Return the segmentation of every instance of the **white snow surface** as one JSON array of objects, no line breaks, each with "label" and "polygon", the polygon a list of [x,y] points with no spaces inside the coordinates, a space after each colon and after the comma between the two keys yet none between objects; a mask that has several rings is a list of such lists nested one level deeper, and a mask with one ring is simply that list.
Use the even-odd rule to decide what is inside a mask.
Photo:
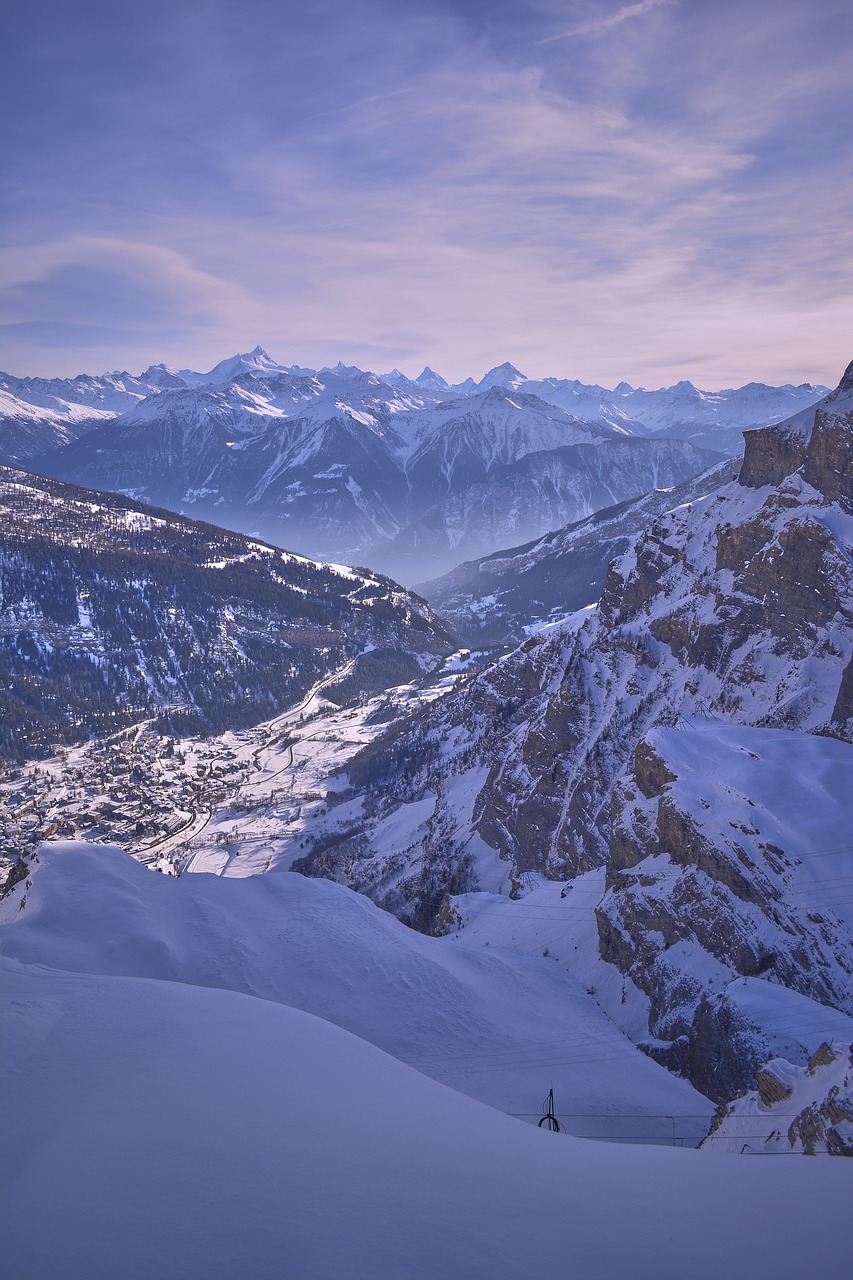
[{"label": "white snow surface", "polygon": [[528,956],[474,939],[430,938],[409,929],[367,899],[339,885],[283,872],[237,878],[198,874],[175,878],[155,875],[112,846],[79,842],[45,844],[22,911],[22,886],[0,908],[0,951],[27,964],[46,964],[59,970],[156,979],[203,987],[221,987],[303,1009],[345,1028],[452,1087],[535,1123],[549,1088],[554,1087],[564,1126],[581,1135],[623,1136],[631,1140],[670,1141],[676,1116],[676,1136],[695,1143],[705,1133],[713,1107],[689,1086],[647,1058],[612,1024],[577,979],[539,953]]},{"label": "white snow surface", "polygon": [[[376,1280],[452,1277],[496,1280],[675,1276],[687,1265],[697,1278],[847,1274],[851,1169],[844,1161],[744,1161],[685,1150],[593,1143],[534,1129],[428,1079],[345,1029],[255,990],[223,990],[223,973],[286,972],[293,988],[318,989],[323,966],[341,1004],[359,1005],[390,955],[385,940],[401,927],[343,889],[272,875],[250,881],[156,877],[109,847],[45,847],[21,911],[19,890],[4,904],[3,1027],[2,1105],[5,1156],[0,1177],[4,1258],[8,1274],[30,1280],[149,1280],[231,1280],[235,1277]],[[427,952],[453,954],[439,969],[452,984],[454,967],[477,969],[456,945],[415,937],[411,960],[397,975],[408,1004],[408,1033],[417,1036],[424,992],[410,986],[417,972],[430,973]],[[311,919],[312,945],[298,954],[291,936],[310,925],[275,894],[320,892],[327,902]],[[332,954],[315,934],[324,919],[345,945]],[[356,954],[346,947],[353,930],[371,941]],[[453,1040],[452,1000],[445,1033]]]},{"label": "white snow surface", "polygon": [[803,909],[833,912],[853,928],[853,745],[824,736],[731,724],[719,720],[694,716],[681,719],[681,728],[655,728],[646,737],[677,777],[667,786],[679,805],[715,844],[734,835],[752,865],[761,863],[761,850],[769,845],[778,847],[797,866],[789,891]]}]

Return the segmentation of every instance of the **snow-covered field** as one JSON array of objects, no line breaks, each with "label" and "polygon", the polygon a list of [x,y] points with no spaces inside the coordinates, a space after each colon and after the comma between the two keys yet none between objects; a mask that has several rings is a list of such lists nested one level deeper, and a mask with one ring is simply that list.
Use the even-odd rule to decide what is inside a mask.
[{"label": "snow-covered field", "polygon": [[[617,1080],[617,1063],[607,1055],[619,1038],[554,963],[451,938],[420,938],[342,887],[278,873],[239,881],[201,875],[175,879],[154,875],[107,845],[46,845],[29,884],[21,883],[2,905],[4,1058],[1,1096],[5,1136],[2,1180],[3,1250],[8,1274],[25,1280],[260,1279],[477,1278],[663,1276],[799,1277],[812,1271],[830,1280],[847,1274],[851,1172],[846,1161],[751,1161],[687,1150],[590,1142],[533,1128],[448,1088],[395,1059],[431,1044],[464,1066],[464,1047],[492,1052],[482,1096],[504,1079],[512,1041],[543,1051],[537,1036],[572,1042],[590,1080]],[[551,1082],[548,1069],[529,1064],[526,1077],[541,1095]],[[660,1072],[660,1096],[672,1101],[683,1084]]]},{"label": "snow-covered field", "polygon": [[[536,1123],[549,1088],[554,1088],[561,1122],[568,1130],[582,1135],[696,1144],[706,1131],[714,1107],[691,1087],[643,1055],[609,1019],[580,982],[549,957],[516,949],[507,919],[503,948],[466,927],[457,937],[430,938],[409,929],[367,899],[337,884],[279,872],[237,879],[209,875],[155,876],[117,849],[98,844],[58,843],[43,846],[30,889],[21,884],[0,908],[2,952],[29,965],[49,965],[56,970],[152,979],[233,990],[311,1012],[357,1035],[430,1076],[502,1110]],[[500,899],[524,928],[527,904]]]},{"label": "snow-covered field", "polygon": [[[389,717],[428,703],[451,690],[459,676],[451,663],[451,672],[420,688],[410,684],[391,689],[354,707],[339,708],[324,697],[324,687],[348,675],[352,662],[312,690],[305,700],[273,720],[241,733],[226,733],[216,740],[213,756],[227,751],[239,767],[250,770],[248,779],[230,796],[207,813],[195,832],[161,843],[156,851],[161,855],[175,851],[181,870],[239,877],[253,876],[273,868],[285,869],[306,852],[306,842],[329,839],[351,822],[355,813],[352,805],[329,808],[325,793],[345,786],[344,777],[332,777],[353,755],[384,731]],[[185,740],[180,745],[191,770],[194,765],[194,742]]]}]

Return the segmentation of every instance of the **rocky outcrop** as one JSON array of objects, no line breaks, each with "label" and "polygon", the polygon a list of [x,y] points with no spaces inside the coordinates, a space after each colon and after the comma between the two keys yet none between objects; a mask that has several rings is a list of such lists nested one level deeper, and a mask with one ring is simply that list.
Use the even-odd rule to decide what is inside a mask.
[{"label": "rocky outcrop", "polygon": [[827,501],[838,501],[849,510],[853,497],[853,365],[849,365],[837,388],[812,408],[794,416],[789,422],[774,426],[766,426],[745,432],[745,452],[739,479],[741,484],[753,488],[779,485],[788,476],[801,471],[805,481],[821,492]]},{"label": "rocky outcrop", "polygon": [[788,1086],[771,1070],[769,1064],[757,1069],[755,1076],[756,1084],[759,1097],[764,1106],[772,1106],[789,1098],[792,1093],[792,1088]]},{"label": "rocky outcrop", "polygon": [[[637,746],[633,774],[615,789],[605,895],[596,912],[601,953],[649,998],[649,1026],[658,1060],[675,1067],[705,1093],[717,1099],[741,1086],[766,1046],[761,1027],[731,1005],[726,986],[738,977],[783,985],[819,1003],[853,1013],[853,931],[829,907],[827,888],[804,882],[800,869],[804,855],[791,840],[791,814],[802,804],[835,805],[827,830],[844,820],[846,795],[823,798],[808,779],[825,768],[853,768],[853,748],[799,734],[734,728],[723,731],[712,722],[695,721],[681,729],[655,730]],[[790,803],[771,803],[788,790]]]},{"label": "rocky outcrop", "polygon": [[824,1043],[811,1055],[807,1068],[779,1057],[763,1063],[755,1071],[755,1089],[742,1092],[741,1096],[719,1106],[702,1147],[711,1150],[773,1154],[797,1152],[807,1155],[853,1156],[853,1046]]},{"label": "rocky outcrop", "polygon": [[817,413],[803,468],[803,478],[821,492],[828,501],[837,501],[848,510],[853,509],[853,412],[842,415],[822,411]]},{"label": "rocky outcrop", "polygon": [[744,432],[745,450],[739,480],[742,485],[754,488],[778,485],[789,475],[798,470],[806,460],[806,440],[797,432],[788,432],[776,426],[767,426]]}]

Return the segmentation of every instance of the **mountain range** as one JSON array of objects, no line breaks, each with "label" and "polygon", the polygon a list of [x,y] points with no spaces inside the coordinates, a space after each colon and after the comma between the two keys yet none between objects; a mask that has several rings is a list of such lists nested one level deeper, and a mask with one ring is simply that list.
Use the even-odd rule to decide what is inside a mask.
[{"label": "mountain range", "polygon": [[[577,418],[526,389],[512,368],[495,370],[492,385],[453,389],[352,370],[281,370],[259,350],[202,375],[160,373],[183,381],[155,393],[102,387],[103,396],[135,394],[135,406],[92,427],[77,417],[50,456],[108,468],[136,459],[138,485],[185,493],[187,476],[219,478],[219,444],[246,469],[295,484],[292,460],[305,450],[303,505],[332,541],[350,509],[334,500],[359,482],[399,495],[385,463],[395,457],[424,514],[399,528],[388,513],[385,547],[443,536],[467,519],[458,547],[513,524],[514,505],[549,478],[548,512],[558,518],[559,478],[583,476],[590,505],[610,491],[619,458],[648,489],[529,542],[465,564],[424,588],[432,604],[378,573],[317,560],[123,496],[8,467],[0,471],[4,524],[0,587],[4,754],[23,761],[51,754],[46,780],[17,771],[9,786],[9,831],[37,839],[74,777],[78,819],[97,808],[107,825],[80,828],[102,841],[111,821],[97,790],[111,774],[81,747],[72,768],[55,746],[146,722],[108,748],[140,785],[135,804],[165,804],[179,774],[233,778],[205,791],[204,843],[182,855],[183,824],[154,833],[160,870],[217,868],[228,877],[291,869],[363,895],[492,976],[505,946],[532,962],[509,968],[563,993],[581,1020],[611,1024],[628,1044],[614,1048],[614,1090],[665,1069],[719,1108],[709,1145],[736,1143],[743,1119],[789,1088],[802,1101],[793,1146],[844,1153],[850,1145],[833,1088],[849,1087],[832,1043],[853,1028],[853,931],[849,789],[853,746],[853,364],[833,391],[782,420],[746,430],[744,458],[720,460],[680,441],[631,434],[625,424]],[[149,918],[145,879],[96,895],[103,908],[91,973],[113,975],[112,925],[122,910]],[[206,986],[201,970],[177,966],[181,945],[145,925],[140,964],[121,975]],[[360,978],[341,996],[336,983],[315,983],[303,1006],[361,1034],[373,1016]],[[417,683],[456,647],[452,627],[496,658],[477,673]],[[252,944],[223,959],[220,986],[257,995],[270,975],[240,976],[260,936],[234,918]],[[40,857],[30,853],[11,866],[5,921],[20,919]],[[415,1062],[424,1039],[383,1022],[374,1041]],[[395,940],[394,998],[427,980]],[[487,1097],[481,1065],[455,1066],[454,1087]],[[209,736],[269,720],[257,740]],[[496,1033],[479,1025],[477,1055],[489,1056]],[[68,874],[98,877],[87,849]],[[316,947],[298,942],[293,964],[317,962]],[[311,691],[311,724],[297,730],[301,697]],[[338,711],[346,742],[322,718],[331,702]],[[512,1107],[493,1065],[495,1097]],[[118,813],[146,829],[147,813]],[[656,1070],[639,1072],[637,1048]]]},{"label": "mountain range", "polygon": [[261,537],[315,558],[370,564],[409,583],[450,571],[456,564],[534,538],[656,488],[669,488],[706,469],[739,442],[742,427],[769,424],[818,399],[822,388],[750,386],[716,393],[699,392],[686,382],[650,393],[621,383],[614,391],[561,379],[527,380],[510,364],[451,387],[430,370],[411,380],[396,371],[382,376],[341,365],[319,371],[278,364],[260,349],[224,360],[207,374],[155,365],[137,377],[123,373],[55,380],[0,377],[0,461],[80,484],[118,492]]}]

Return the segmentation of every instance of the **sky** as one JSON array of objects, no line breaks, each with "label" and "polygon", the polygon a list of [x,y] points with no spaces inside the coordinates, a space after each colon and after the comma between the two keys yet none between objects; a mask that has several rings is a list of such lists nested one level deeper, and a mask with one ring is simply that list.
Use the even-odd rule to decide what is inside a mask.
[{"label": "sky", "polygon": [[414,377],[426,363],[454,382],[510,359],[524,374],[660,387],[685,378],[712,389],[753,381],[836,384],[853,352],[853,6],[846,0],[341,0],[33,0],[4,8],[3,151],[0,366],[15,374],[61,375],[166,364],[201,369],[260,343],[279,361],[317,367],[341,360],[383,373],[395,366]]}]

